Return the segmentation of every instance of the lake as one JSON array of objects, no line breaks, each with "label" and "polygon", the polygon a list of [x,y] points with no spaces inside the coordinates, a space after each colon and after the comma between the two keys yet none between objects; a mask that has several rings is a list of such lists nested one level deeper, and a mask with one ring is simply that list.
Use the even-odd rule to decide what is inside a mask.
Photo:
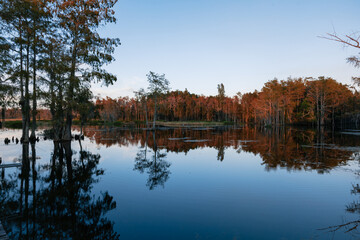
[{"label": "lake", "polygon": [[352,131],[318,133],[310,129],[281,128],[275,129],[235,128],[192,128],[160,129],[155,132],[138,129],[87,127],[83,141],[74,140],[70,143],[56,143],[43,137],[34,145],[22,145],[12,141],[6,146],[4,138],[20,138],[21,130],[10,129],[0,130],[0,155],[3,164],[21,163],[19,167],[1,168],[0,220],[11,239],[233,239],[360,239],[360,233],[357,228],[360,223],[360,183],[359,174],[360,132]]}]

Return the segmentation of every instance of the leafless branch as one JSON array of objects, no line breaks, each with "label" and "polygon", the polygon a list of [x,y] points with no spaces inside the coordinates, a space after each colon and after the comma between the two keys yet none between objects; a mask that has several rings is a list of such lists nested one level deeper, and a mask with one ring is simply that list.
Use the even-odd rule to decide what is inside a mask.
[{"label": "leafless branch", "polygon": [[322,38],[333,41],[339,42],[352,47],[359,48],[360,50],[360,43],[359,38],[360,40],[360,35],[359,35],[356,37],[351,36],[349,35],[345,35],[345,37],[341,37],[335,33],[327,33],[327,35],[325,36],[320,36],[320,38]]}]

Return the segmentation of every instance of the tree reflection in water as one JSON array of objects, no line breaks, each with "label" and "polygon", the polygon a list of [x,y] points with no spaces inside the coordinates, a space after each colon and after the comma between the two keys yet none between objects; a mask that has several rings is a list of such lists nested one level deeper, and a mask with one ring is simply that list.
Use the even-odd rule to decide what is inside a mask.
[{"label": "tree reflection in water", "polygon": [[[222,161],[226,161],[225,153],[227,149],[233,148],[239,152],[246,152],[261,156],[262,163],[267,171],[275,170],[280,168],[290,171],[310,171],[314,170],[321,174],[329,172],[336,167],[346,165],[347,161],[352,160],[355,151],[359,151],[360,141],[359,137],[350,135],[334,134],[330,132],[321,133],[310,129],[305,130],[289,128],[269,129],[244,128],[240,129],[232,128],[223,128],[217,129],[209,128],[200,130],[184,129],[172,129],[160,131],[156,131],[156,137],[149,137],[150,132],[144,131],[141,129],[127,130],[121,129],[99,129],[93,127],[85,130],[85,134],[92,139],[99,145],[104,145],[107,147],[112,145],[127,146],[138,146],[139,142],[142,147],[137,154],[135,165],[135,169],[142,172],[150,168],[151,163],[155,163],[154,159],[147,156],[149,147],[156,155],[156,163],[159,163],[164,153],[160,153],[159,146],[167,152],[182,153],[186,153],[192,150],[202,148],[213,148],[217,150],[217,160]],[[165,164],[165,169],[169,164]],[[152,167],[157,169],[157,165]]]},{"label": "tree reflection in water", "polygon": [[[345,231],[343,232],[348,233],[354,236],[358,239],[360,239],[360,233],[359,229],[360,223],[360,217],[358,220],[352,221],[348,221],[341,224],[328,227],[319,229],[320,230],[330,232]],[[346,205],[345,210],[350,213],[356,214],[360,215],[360,201],[358,200]],[[354,195],[360,195],[360,185],[358,184],[354,184],[352,185],[351,194]]]},{"label": "tree reflection in water", "polygon": [[71,142],[54,142],[54,149],[49,164],[41,165],[36,165],[36,157],[35,144],[31,145],[32,154],[29,158],[29,144],[23,144],[22,165],[20,176],[12,175],[1,179],[0,211],[2,223],[12,239],[119,239],[119,235],[113,230],[113,223],[106,218],[105,214],[109,211],[116,208],[116,203],[107,191],[96,198],[91,192],[93,184],[99,181],[99,176],[105,172],[98,168],[100,155],[81,150],[77,158],[73,156],[73,152],[71,148]]},{"label": "tree reflection in water", "polygon": [[[246,152],[259,156],[266,171],[274,171],[280,169],[284,169],[288,171],[315,171],[320,174],[325,174],[338,167],[345,166],[348,162],[358,158],[357,154],[360,150],[360,136],[325,131],[323,128],[319,131],[311,129],[280,128],[270,129],[245,128],[240,129],[232,128],[205,128],[200,130],[176,128],[157,132],[157,139],[154,134],[152,139],[148,137],[149,132],[138,129],[131,130],[117,129],[112,130],[92,128],[86,130],[85,134],[93,139],[97,144],[108,146],[115,144],[122,146],[132,145],[136,146],[140,143],[142,147],[136,155],[134,170],[142,173],[146,171],[149,175],[147,186],[152,189],[159,185],[163,186],[169,177],[169,170],[170,164],[163,160],[165,153],[161,153],[157,146],[162,146],[167,152],[182,153],[187,153],[191,150],[202,148],[213,148],[217,150],[217,161],[226,161],[225,154],[226,150],[232,148],[239,153]],[[342,229],[354,235],[360,224],[360,220],[322,229],[328,231],[336,231]],[[346,206],[346,212],[360,214],[360,202],[354,202]],[[359,185],[353,185],[352,194],[359,194],[360,190]],[[152,149],[153,155],[149,158],[148,146]]]},{"label": "tree reflection in water", "polygon": [[143,148],[138,151],[135,161],[134,170],[138,171],[141,173],[145,172],[149,175],[146,186],[148,186],[150,190],[153,190],[155,187],[160,186],[164,187],[165,182],[169,179],[170,172],[169,168],[171,164],[165,160],[167,154],[163,152],[158,147],[156,140],[156,132],[152,131],[153,138],[153,142],[152,149],[153,150],[151,158],[147,158],[148,136],[148,131],[146,131],[146,138],[145,143]]}]

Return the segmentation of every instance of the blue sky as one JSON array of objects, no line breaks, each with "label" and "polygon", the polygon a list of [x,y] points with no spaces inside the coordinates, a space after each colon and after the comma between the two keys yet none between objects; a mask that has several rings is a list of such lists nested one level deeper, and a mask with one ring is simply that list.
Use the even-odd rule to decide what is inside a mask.
[{"label": "blue sky", "polygon": [[217,84],[224,83],[226,95],[232,96],[239,92],[247,92],[261,89],[265,82],[274,78],[284,79],[288,77],[327,76],[346,84],[351,84],[351,77],[360,75],[359,70],[346,63],[346,57],[358,54],[357,50],[317,37],[335,30],[339,34],[347,34],[359,31],[360,13],[360,1],[356,0],[300,0],[256,0],[250,1],[218,0],[119,0],[115,7],[117,23],[105,26],[100,31],[102,35],[120,38],[122,43],[115,52],[116,61],[105,68],[118,76],[118,82],[108,88],[97,85],[93,86],[94,93],[112,97],[125,96],[133,96],[133,91],[147,86],[146,75],[149,71],[164,73],[171,83],[172,90],[187,88],[192,94],[217,95]]}]

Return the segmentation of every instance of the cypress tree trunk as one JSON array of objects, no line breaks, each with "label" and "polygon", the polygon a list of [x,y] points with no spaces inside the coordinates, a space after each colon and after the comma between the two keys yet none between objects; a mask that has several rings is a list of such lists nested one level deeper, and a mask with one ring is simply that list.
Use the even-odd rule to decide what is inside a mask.
[{"label": "cypress tree trunk", "polygon": [[30,64],[29,60],[30,50],[30,41],[29,36],[27,40],[26,55],[26,68],[25,87],[25,94],[24,111],[25,115],[24,128],[24,132],[23,141],[24,143],[28,143],[29,141],[30,113],[30,99],[29,88],[29,84],[30,70],[29,72]]},{"label": "cypress tree trunk", "polygon": [[[19,52],[20,62],[20,91],[21,95],[20,98],[20,102],[22,117],[22,139],[24,139],[26,134],[26,114],[25,107],[24,80],[24,71],[23,66],[24,68],[23,55],[23,51],[22,36],[22,32],[20,28],[19,33],[19,40],[20,48]],[[20,27],[22,23],[20,19],[19,21],[19,25]]]},{"label": "cypress tree trunk", "polygon": [[[67,141],[70,141],[72,137],[71,136],[72,118],[73,118],[72,114],[73,108],[73,102],[75,83],[76,78],[75,74],[76,70],[77,49],[77,42],[78,38],[76,34],[74,37],[74,41],[72,53],[71,67],[70,74],[70,81],[68,91],[68,105],[66,113],[66,116],[65,131],[63,139]],[[74,30],[77,31],[77,30],[78,29]]]},{"label": "cypress tree trunk", "polygon": [[6,108],[5,103],[2,107],[1,118],[2,116],[2,121],[0,127],[0,128],[5,126],[6,111]]},{"label": "cypress tree trunk", "polygon": [[71,135],[72,119],[72,107],[69,106],[67,111],[66,114],[65,130],[64,133],[63,140],[68,141],[70,141],[72,137]]},{"label": "cypress tree trunk", "polygon": [[145,98],[145,116],[146,124],[146,128],[148,128],[148,116],[147,105],[147,101]]},{"label": "cypress tree trunk", "polygon": [[155,107],[154,112],[153,127],[154,131],[156,127],[156,123],[157,111],[157,95],[155,95]]},{"label": "cypress tree trunk", "polygon": [[[33,56],[33,94],[32,99],[33,103],[32,114],[32,123],[31,134],[30,138],[33,142],[35,140],[36,136],[35,137],[36,124],[37,106],[37,101],[36,80],[36,46],[34,42]],[[34,34],[34,40],[35,42],[35,32]]]}]

